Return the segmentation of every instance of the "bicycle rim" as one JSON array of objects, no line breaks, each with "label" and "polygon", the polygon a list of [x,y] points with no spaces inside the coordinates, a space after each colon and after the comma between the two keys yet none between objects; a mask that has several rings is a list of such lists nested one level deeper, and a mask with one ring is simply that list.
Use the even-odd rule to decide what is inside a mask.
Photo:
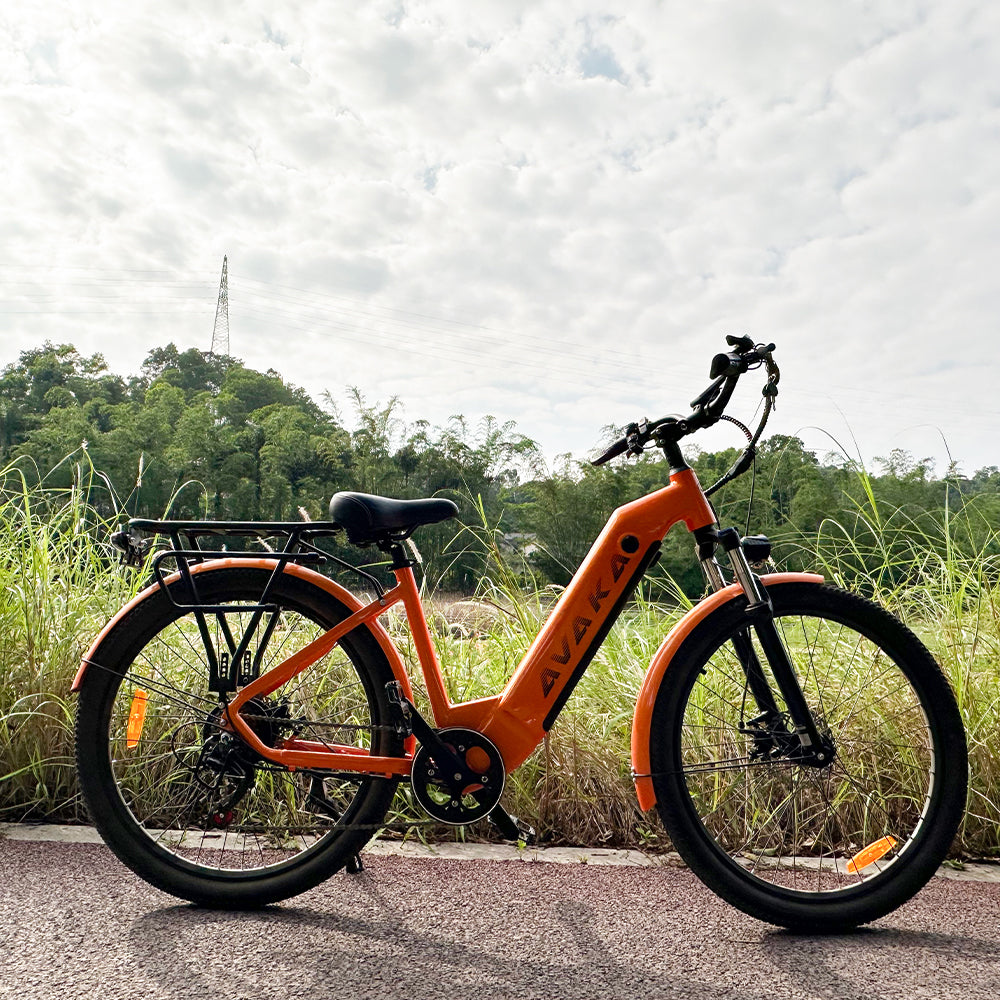
[{"label": "bicycle rim", "polygon": [[[665,821],[677,845],[714,889],[750,912],[763,900],[778,901],[761,915],[780,923],[794,923],[781,903],[835,905],[842,899],[848,904],[838,919],[860,922],[892,908],[920,887],[947,850],[965,802],[961,725],[950,691],[935,663],[914,636],[874,605],[830,588],[814,588],[822,593],[797,601],[776,602],[776,624],[795,666],[799,682],[821,734],[831,738],[836,757],[824,768],[794,762],[796,741],[786,716],[776,724],[757,721],[758,712],[729,636],[702,639],[701,651],[689,657],[673,695],[673,735],[658,756],[658,796]],[[943,788],[943,747],[949,745],[952,788]],[[889,885],[883,900],[849,909],[850,901],[874,896]],[[752,636],[735,615],[732,628]],[[767,661],[753,637],[761,663]]]},{"label": "bicycle rim", "polygon": [[[194,616],[170,609],[133,624],[133,639],[110,680],[104,702],[108,778],[132,838],[144,841],[142,848],[179,872],[220,882],[264,878],[295,868],[332,849],[353,824],[375,817],[365,806],[392,796],[393,781],[305,770],[290,771],[260,758],[221,725],[222,708],[219,696],[207,690],[208,669],[203,640]],[[274,746],[290,735],[378,752],[391,741],[378,707],[377,686],[385,680],[375,675],[362,654],[345,643],[268,697],[250,702],[243,713],[264,743]],[[332,626],[338,618],[306,589],[287,582],[274,598],[280,609],[263,617],[241,668],[262,674]],[[234,609],[207,617],[209,637],[217,656],[229,653],[248,627],[252,612],[237,609],[257,598],[261,585],[230,574],[221,594],[208,573],[203,580],[207,596]],[[242,579],[243,586],[234,592],[230,585]]]}]

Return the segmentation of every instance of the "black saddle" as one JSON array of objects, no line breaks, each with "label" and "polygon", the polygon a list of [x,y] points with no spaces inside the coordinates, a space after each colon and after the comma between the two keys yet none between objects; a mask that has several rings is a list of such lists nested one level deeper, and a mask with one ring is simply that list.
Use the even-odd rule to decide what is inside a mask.
[{"label": "black saddle", "polygon": [[435,523],[457,516],[459,507],[450,500],[437,498],[409,500],[400,500],[354,492],[337,492],[330,501],[330,517],[346,530],[348,540],[353,544],[362,545],[377,541],[406,538],[418,526]]}]

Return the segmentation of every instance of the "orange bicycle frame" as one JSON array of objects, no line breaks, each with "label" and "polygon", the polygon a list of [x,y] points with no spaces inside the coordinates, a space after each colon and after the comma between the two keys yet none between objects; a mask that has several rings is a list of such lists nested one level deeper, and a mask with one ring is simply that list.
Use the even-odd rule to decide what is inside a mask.
[{"label": "orange bicycle frame", "polygon": [[[485,734],[500,751],[507,772],[514,770],[532,753],[554,721],[644,573],[656,559],[664,535],[681,520],[690,531],[715,524],[715,516],[692,469],[673,471],[668,487],[616,509],[501,694],[455,705],[449,700],[411,568],[394,569],[397,585],[382,597],[366,605],[239,691],[229,704],[228,717],[233,728],[260,756],[290,768],[319,768],[390,776],[410,774],[412,759],[412,737],[405,757],[379,757],[361,748],[293,738],[276,747],[266,746],[239,713],[251,698],[267,696],[329,652],[353,628],[369,626],[386,649],[388,637],[376,619],[395,604],[403,603],[425,683],[435,724],[438,728],[465,727]],[[411,697],[409,682],[399,654],[393,647],[389,662],[407,697]],[[292,571],[329,583],[324,578],[298,566]]]}]

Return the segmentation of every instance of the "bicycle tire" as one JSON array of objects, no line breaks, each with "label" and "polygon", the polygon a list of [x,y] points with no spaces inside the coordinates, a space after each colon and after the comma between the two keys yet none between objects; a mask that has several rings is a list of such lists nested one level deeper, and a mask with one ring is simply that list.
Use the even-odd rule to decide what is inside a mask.
[{"label": "bicycle tire", "polygon": [[[234,909],[256,907],[291,897],[317,885],[353,858],[383,822],[399,779],[287,770],[264,761],[217,725],[220,699],[208,690],[207,660],[193,613],[175,606],[162,590],[154,590],[109,631],[93,656],[80,689],[76,718],[76,760],[82,794],[99,833],[122,862],[154,886],[200,905]],[[390,725],[385,685],[395,678],[385,654],[368,628],[358,627],[329,654],[244,715],[255,712],[261,738],[275,740],[286,730],[306,732],[307,737],[354,743],[381,755],[402,755],[403,740]],[[268,599],[278,608],[275,626],[261,652],[260,673],[352,613],[323,587],[285,572]],[[198,572],[196,581],[202,603],[256,603],[272,573],[268,568],[226,567]],[[251,614],[235,610],[223,616],[237,642]],[[142,726],[130,737],[127,722],[136,705],[137,691],[144,692]],[[226,648],[220,617],[208,615],[216,650]],[[170,586],[178,600],[186,599],[180,580]]]},{"label": "bicycle tire", "polygon": [[654,704],[649,752],[658,810],[676,850],[707,886],[736,907],[767,922],[801,931],[838,932],[877,919],[901,905],[923,887],[947,855],[963,815],[968,776],[965,733],[954,695],[938,664],[915,635],[879,605],[825,584],[785,583],[769,588],[776,620],[811,710],[836,744],[836,759],[827,767],[798,765],[768,746],[769,737],[747,725],[756,709],[732,645],[733,635],[747,634],[746,601],[742,595],[715,611],[690,634],[669,665]]}]

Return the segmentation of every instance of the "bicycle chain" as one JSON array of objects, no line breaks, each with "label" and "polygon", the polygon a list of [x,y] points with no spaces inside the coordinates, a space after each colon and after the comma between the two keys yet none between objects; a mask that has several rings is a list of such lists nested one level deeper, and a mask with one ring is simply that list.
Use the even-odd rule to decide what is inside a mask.
[{"label": "bicycle chain", "polygon": [[307,720],[283,719],[281,717],[254,715],[247,715],[241,712],[240,718],[248,722],[267,722],[285,728],[293,729],[297,726],[311,730],[320,727],[356,732],[397,732],[396,727],[387,725],[366,725],[328,722],[311,722]]},{"label": "bicycle chain", "polygon": [[[424,820],[417,820],[406,822],[384,823],[351,824],[350,829],[375,831],[380,830],[405,833],[415,829],[443,826],[437,821],[431,818]],[[343,723],[306,722],[306,729],[318,726],[348,731],[373,733],[378,732],[398,732],[397,727],[390,725],[367,726]],[[274,724],[290,729],[299,724],[292,720],[285,720],[268,715],[242,715],[246,721]],[[154,688],[165,686],[151,678],[144,678],[133,675],[130,670],[121,675],[135,683],[143,683]],[[88,664],[108,673],[118,672],[97,662],[88,660]],[[205,720],[202,724],[217,725],[220,731],[225,731],[222,726]],[[288,770],[274,765],[274,770]],[[189,692],[179,692],[183,697]],[[375,776],[373,780],[385,780]],[[188,709],[194,707],[187,704]]]},{"label": "bicycle chain", "polygon": [[[414,829],[454,827],[432,818],[422,820],[400,821],[392,823],[379,822],[363,824],[353,823],[348,828],[356,830],[384,831],[406,833]],[[325,723],[306,723],[306,730],[317,725],[335,729],[343,729],[368,732],[383,731],[397,732],[394,726],[363,726],[351,724]],[[276,723],[281,727],[294,729],[297,724],[296,720],[276,719],[270,716],[243,716],[249,722],[257,721],[259,722]],[[323,772],[318,769],[302,769],[304,773],[324,778]],[[385,780],[376,776],[364,775],[358,777]],[[276,765],[273,769],[282,771],[287,770]]]}]

